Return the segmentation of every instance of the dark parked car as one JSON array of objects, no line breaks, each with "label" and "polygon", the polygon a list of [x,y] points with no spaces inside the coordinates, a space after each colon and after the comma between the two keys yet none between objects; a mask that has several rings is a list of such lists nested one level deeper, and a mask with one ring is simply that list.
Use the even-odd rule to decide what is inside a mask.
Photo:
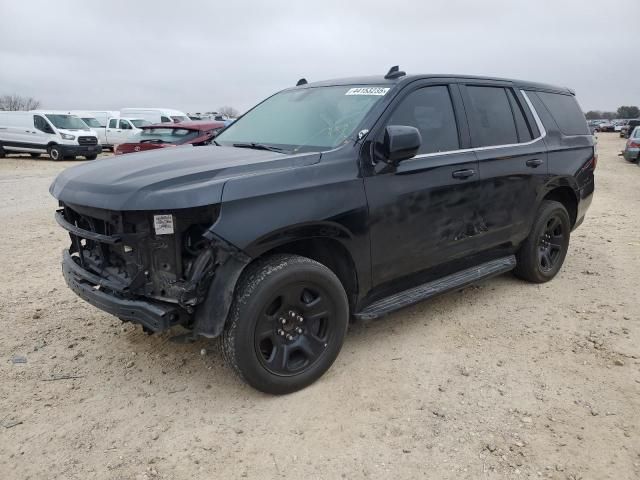
[{"label": "dark parked car", "polygon": [[115,155],[138,152],[181,145],[189,145],[197,146],[208,145],[218,132],[224,128],[225,124],[222,122],[200,121],[192,121],[175,124],[167,124],[149,125],[141,127],[141,133],[133,138],[136,141],[120,144],[115,149]]},{"label": "dark parked car", "polygon": [[638,126],[640,126],[640,119],[630,119],[626,125],[624,125],[620,132],[620,137],[627,138],[629,138],[631,133]]},{"label": "dark parked car", "polygon": [[572,90],[532,82],[467,76],[406,75],[394,67],[385,75],[299,84],[267,98],[215,137],[215,147],[157,150],[138,154],[134,163],[120,156],[70,168],[60,173],[49,191],[60,201],[56,221],[71,234],[71,246],[63,252],[63,274],[70,288],[89,303],[126,321],[140,323],[146,332],[159,332],[181,324],[195,336],[220,337],[227,361],[240,376],[258,390],[279,394],[295,391],[314,382],[331,366],[341,348],[350,318],[375,319],[428,298],[513,269],[519,278],[536,283],[549,281],[558,273],[567,253],[571,231],[582,222],[593,195],[596,160],[593,138]]}]

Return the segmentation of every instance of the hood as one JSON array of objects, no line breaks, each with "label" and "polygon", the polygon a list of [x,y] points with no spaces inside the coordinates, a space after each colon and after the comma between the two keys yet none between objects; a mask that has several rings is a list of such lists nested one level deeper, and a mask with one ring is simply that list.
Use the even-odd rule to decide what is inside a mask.
[{"label": "hood", "polygon": [[298,154],[289,156],[274,152],[230,147],[203,146],[194,148],[166,148],[105,158],[69,168],[60,173],[51,185],[49,191],[57,199],[69,204],[120,211],[133,210],[172,210],[221,203],[223,185],[228,179],[246,175],[255,175],[275,170],[313,164],[320,160],[321,153]]}]

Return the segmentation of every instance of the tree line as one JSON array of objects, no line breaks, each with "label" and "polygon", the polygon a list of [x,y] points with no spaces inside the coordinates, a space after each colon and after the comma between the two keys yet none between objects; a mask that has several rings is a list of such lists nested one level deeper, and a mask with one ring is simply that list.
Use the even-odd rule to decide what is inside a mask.
[{"label": "tree line", "polygon": [[636,106],[620,106],[615,112],[611,111],[602,111],[594,110],[586,112],[585,117],[586,115],[587,120],[604,119],[608,120],[617,119],[627,119],[636,118],[640,117],[640,109]]},{"label": "tree line", "polygon": [[18,95],[13,94],[11,95],[0,95],[0,111],[21,111],[34,110],[39,108],[41,104],[40,101],[35,99],[31,97],[25,97]]}]

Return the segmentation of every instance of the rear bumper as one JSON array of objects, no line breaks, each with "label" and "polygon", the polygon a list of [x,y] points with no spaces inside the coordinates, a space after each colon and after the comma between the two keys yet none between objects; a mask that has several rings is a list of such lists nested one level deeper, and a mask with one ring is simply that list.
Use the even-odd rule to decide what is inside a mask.
[{"label": "rear bumper", "polygon": [[86,145],[88,146],[80,145],[69,145],[59,144],[58,146],[64,156],[71,155],[81,156],[90,155],[96,155],[102,153],[102,146],[98,144],[99,145]]},{"label": "rear bumper", "polygon": [[139,324],[154,332],[163,331],[179,323],[186,314],[181,308],[175,305],[136,299],[129,299],[118,297],[107,289],[101,289],[108,283],[102,281],[100,277],[84,269],[76,262],[66,248],[63,252],[62,270],[65,280],[70,289],[80,297],[94,306],[123,320]]},{"label": "rear bumper", "polygon": [[623,153],[623,157],[628,161],[637,161],[639,156],[640,150],[640,149],[634,148],[629,148],[631,149],[626,149]]}]

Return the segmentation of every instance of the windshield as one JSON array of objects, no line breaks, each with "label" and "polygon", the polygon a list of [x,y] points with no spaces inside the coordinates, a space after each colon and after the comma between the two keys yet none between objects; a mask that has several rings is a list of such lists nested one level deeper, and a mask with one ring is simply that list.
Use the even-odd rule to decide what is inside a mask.
[{"label": "windshield", "polygon": [[144,128],[140,134],[139,139],[139,143],[158,141],[157,142],[178,144],[185,143],[198,136],[200,132],[197,130],[193,130],[181,128],[159,127],[154,128]]},{"label": "windshield", "polygon": [[176,123],[177,123],[190,120],[189,119],[189,118],[185,116],[171,116],[171,119]]},{"label": "windshield", "polygon": [[140,119],[134,119],[129,121],[137,128],[139,128],[152,124],[149,121]]},{"label": "windshield", "polygon": [[57,114],[46,114],[46,116],[49,120],[56,128],[63,129],[78,130],[87,129],[87,125],[78,117],[73,115]]},{"label": "windshield", "polygon": [[87,126],[95,128],[99,128],[104,127],[94,118],[91,117],[87,118],[82,118],[82,120]]},{"label": "windshield", "polygon": [[259,144],[283,149],[290,152],[328,150],[338,146],[354,133],[355,129],[372,107],[388,92],[389,88],[382,87],[329,86],[331,87],[316,87],[284,91],[269,98],[229,126],[216,139],[216,143],[229,146],[236,144]]}]

